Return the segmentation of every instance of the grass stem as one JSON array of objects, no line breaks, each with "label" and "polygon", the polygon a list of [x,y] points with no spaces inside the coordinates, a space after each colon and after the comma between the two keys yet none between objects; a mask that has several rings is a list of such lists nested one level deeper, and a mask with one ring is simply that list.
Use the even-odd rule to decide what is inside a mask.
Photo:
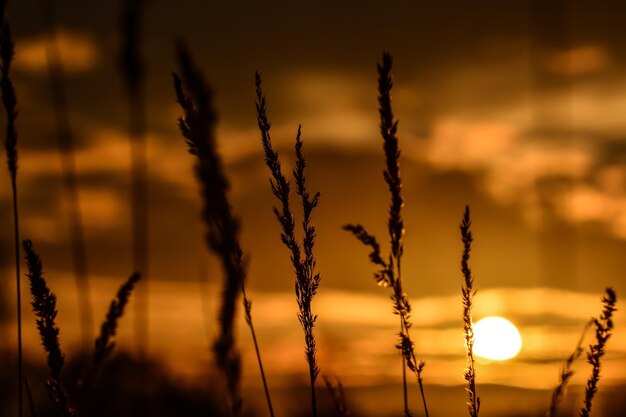
[{"label": "grass stem", "polygon": [[581,356],[584,351],[583,346],[584,338],[588,330],[593,324],[593,320],[591,320],[584,326],[575,349],[567,359],[561,371],[559,378],[559,383],[552,393],[550,406],[547,415],[550,417],[555,417],[557,416],[560,404],[568,384],[574,373],[572,369],[573,363]]},{"label": "grass stem", "polygon": [[371,248],[370,261],[380,268],[374,275],[379,286],[391,289],[394,314],[398,315],[400,319],[399,341],[395,347],[401,351],[403,358],[402,368],[403,376],[404,412],[406,417],[413,415],[408,406],[408,395],[405,366],[413,372],[417,380],[424,410],[425,416],[429,416],[423,384],[422,373],[425,363],[416,359],[413,340],[410,335],[410,329],[412,325],[410,320],[411,306],[408,296],[403,290],[401,270],[403,250],[404,222],[402,216],[404,201],[402,194],[402,183],[400,173],[400,152],[397,134],[398,121],[394,117],[391,104],[391,92],[393,84],[391,75],[392,61],[391,54],[383,53],[382,61],[377,65],[378,75],[378,97],[380,121],[380,130],[385,158],[384,180],[388,187],[390,196],[389,217],[387,222],[391,251],[386,260],[382,257],[379,243],[375,237],[367,232],[363,226],[350,224],[344,226],[343,229],[351,233],[360,241]]},{"label": "grass stem", "polygon": [[2,20],[0,28],[0,82],[1,96],[7,119],[5,134],[5,148],[7,156],[7,162],[11,183],[13,221],[16,285],[17,368],[18,408],[18,416],[23,417],[23,383],[24,379],[23,370],[22,324],[21,315],[21,282],[20,235],[18,201],[17,184],[18,157],[17,148],[17,133],[16,122],[18,113],[17,108],[17,99],[15,91],[10,75],[10,71],[14,56],[14,44],[12,38],[10,25],[6,13],[7,0],[0,0],[0,16]]}]

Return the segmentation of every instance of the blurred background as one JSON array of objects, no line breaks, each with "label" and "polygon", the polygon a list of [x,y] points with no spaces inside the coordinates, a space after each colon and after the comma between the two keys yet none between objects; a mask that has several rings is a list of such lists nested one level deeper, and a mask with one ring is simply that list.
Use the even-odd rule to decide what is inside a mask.
[{"label": "blurred background", "polygon": [[[231,182],[231,202],[242,223],[243,248],[249,258],[248,291],[268,379],[279,415],[308,415],[299,407],[306,400],[307,368],[293,290],[294,278],[287,250],[281,245],[255,115],[254,71],[262,72],[275,142],[286,170],[292,167],[296,128],[301,122],[311,189],[323,193],[314,220],[318,227],[317,256],[322,282],[312,310],[319,315],[316,331],[321,373],[341,378],[354,415],[397,415],[401,413],[400,359],[395,349],[397,325],[386,290],[377,287],[365,248],[340,228],[347,223],[363,223],[387,248],[386,225],[388,198],[382,175],[384,161],[378,127],[375,65],[384,50],[394,54],[394,110],[399,120],[406,232],[403,284],[413,303],[414,335],[418,356],[426,361],[424,378],[432,415],[459,415],[465,411],[459,224],[465,204],[471,204],[475,239],[471,261],[476,280],[475,320],[492,315],[506,317],[519,328],[524,345],[516,358],[502,362],[479,361],[476,370],[484,416],[543,415],[564,359],[574,350],[584,323],[600,313],[603,288],[613,286],[620,299],[626,292],[626,31],[623,24],[626,4],[620,1],[395,1],[287,2],[153,0],[147,5],[140,45],[145,58],[148,123],[150,274],[137,290],[147,292],[149,325],[146,348],[159,389],[188,406],[189,415],[211,415],[209,393],[217,383],[211,353],[222,274],[217,261],[206,252],[192,159],[175,124],[180,112],[173,94],[174,40],[184,38],[215,92],[219,117],[218,142]],[[57,42],[65,72],[70,118],[75,137],[80,204],[84,220],[94,334],[117,288],[132,271],[128,108],[118,67],[121,2],[57,1]],[[33,0],[11,1],[8,12],[17,47],[13,72],[19,103],[19,198],[22,236],[33,240],[42,258],[48,283],[58,297],[61,342],[69,361],[83,357],[77,293],[74,283],[68,229],[68,208],[64,198],[49,90],[45,38],[38,3]],[[14,415],[15,299],[10,182],[7,174],[0,182],[1,244],[0,319],[3,394],[0,415]],[[620,396],[626,383],[626,318],[620,310],[602,370],[597,415],[624,416],[626,405]],[[29,377],[37,401],[45,401],[42,351],[30,309],[27,283],[23,282],[24,345]],[[238,341],[243,355],[246,412],[265,415],[260,379],[249,334],[241,317]],[[133,298],[119,328],[117,369],[132,369],[141,339],[133,329]],[[563,410],[576,414],[590,369],[580,359]],[[420,411],[415,389],[411,407]],[[330,402],[319,383],[322,401]]]}]

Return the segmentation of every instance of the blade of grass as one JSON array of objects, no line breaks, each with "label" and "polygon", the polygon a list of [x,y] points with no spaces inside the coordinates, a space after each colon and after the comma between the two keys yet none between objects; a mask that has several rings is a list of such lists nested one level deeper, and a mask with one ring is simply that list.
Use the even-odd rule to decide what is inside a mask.
[{"label": "blade of grass", "polygon": [[7,156],[7,163],[11,181],[14,236],[15,268],[16,276],[16,307],[17,329],[17,376],[18,398],[18,416],[23,417],[23,361],[22,338],[21,301],[20,241],[19,214],[17,198],[17,176],[18,164],[17,141],[18,137],[16,123],[18,113],[16,93],[10,75],[10,70],[14,55],[14,44],[12,38],[10,26],[6,14],[7,0],[0,0],[0,15],[2,19],[0,30],[0,58],[1,62],[0,75],[0,84],[2,100],[7,118],[5,137],[5,148]]}]

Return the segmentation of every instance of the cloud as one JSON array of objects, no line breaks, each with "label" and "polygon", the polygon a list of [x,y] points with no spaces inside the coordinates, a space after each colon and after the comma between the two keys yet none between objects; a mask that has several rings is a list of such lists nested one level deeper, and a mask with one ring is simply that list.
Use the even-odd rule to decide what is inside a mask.
[{"label": "cloud", "polygon": [[[523,339],[523,349],[518,359],[501,363],[479,362],[482,383],[498,383],[529,388],[549,388],[554,384],[561,364],[574,347],[583,326],[590,316],[597,315],[601,306],[598,294],[539,288],[528,289],[496,288],[479,292],[475,300],[474,320],[489,315],[503,315],[518,325]],[[350,386],[365,386],[391,382],[398,383],[401,377],[395,345],[398,325],[387,296],[362,294],[328,289],[316,298],[315,311],[319,316],[316,329],[320,362],[324,368],[338,374]],[[152,323],[159,323],[150,332],[152,354],[165,360],[175,373],[192,377],[201,377],[205,368],[197,364],[212,360],[205,347],[215,332],[214,323],[220,290],[215,282],[204,288],[195,281],[155,281],[151,282],[150,318]],[[414,325],[412,332],[419,356],[427,361],[428,384],[458,385],[463,383],[462,374],[465,362],[459,293],[453,296],[428,297],[412,300]],[[293,377],[306,375],[306,365],[302,355],[302,333],[296,316],[297,306],[292,293],[250,292],[249,296],[254,302],[253,313],[257,334],[262,342],[265,362],[271,364],[273,379],[284,382]],[[59,323],[64,332],[64,344],[70,351],[80,345],[75,287],[70,276],[58,276],[50,272],[59,295]],[[611,339],[605,377],[607,385],[624,382],[623,368],[626,349],[626,321],[622,315],[615,319],[615,334]],[[92,292],[95,317],[103,317],[107,306],[121,281],[119,277],[92,276]],[[248,381],[255,385],[258,370],[245,323],[241,319],[238,331]],[[132,327],[134,308],[129,308],[120,323],[118,339],[120,349],[131,349],[133,341]],[[36,331],[25,332],[25,344],[28,357],[40,357]],[[526,324],[530,318],[548,318],[552,319]],[[210,316],[205,317],[206,305]],[[576,382],[584,382],[582,376]]]},{"label": "cloud", "polygon": [[590,138],[570,137],[567,141],[529,136],[509,124],[484,121],[468,121],[447,117],[435,122],[432,134],[427,140],[424,157],[434,167],[444,170],[461,170],[477,175],[484,191],[493,199],[503,204],[513,204],[521,206],[527,219],[535,225],[541,223],[541,212],[548,203],[561,218],[573,224],[594,223],[602,225],[609,234],[626,240],[626,168],[619,165],[605,166],[597,151],[603,147],[601,142],[592,146]]},{"label": "cloud", "polygon": [[[86,134],[89,144],[74,151],[78,174],[89,174],[118,173],[130,170],[130,146],[128,135],[119,130],[107,128],[94,127]],[[27,180],[38,179],[38,177],[51,175],[60,176],[61,172],[61,166],[58,151],[54,148],[41,150],[33,149],[26,149],[20,153],[20,170]]]},{"label": "cloud", "polygon": [[[626,122],[622,116],[626,111],[626,91],[622,76],[582,77],[562,88],[535,90],[531,97],[516,95],[501,106],[480,106],[480,99],[475,107],[465,107],[439,116],[432,122],[429,134],[424,135],[424,159],[439,170],[460,170],[475,175],[484,192],[499,203],[518,206],[531,226],[541,226],[546,210],[553,211],[560,218],[574,225],[592,223],[600,225],[612,236],[626,240],[626,194],[624,166],[620,164],[621,154],[609,151],[623,141]],[[546,58],[546,62],[559,76],[592,74],[613,66],[608,50],[598,45],[584,45],[569,50],[555,52]]]},{"label": "cloud", "polygon": [[458,118],[446,117],[435,121],[432,133],[428,138],[424,156],[427,162],[440,170],[461,170],[481,174],[484,188],[492,198],[503,203],[512,203],[519,202],[525,194],[534,194],[538,184],[545,179],[582,179],[588,174],[595,161],[592,152],[571,144],[532,138],[522,137],[522,132],[511,124],[494,122],[486,120],[472,120],[468,121]]},{"label": "cloud", "polygon": [[23,235],[36,242],[52,244],[59,242],[59,236],[62,236],[65,231],[62,223],[52,214],[32,213],[28,213],[22,216],[21,226]]},{"label": "cloud", "polygon": [[[454,170],[467,172],[476,178],[485,194],[498,203],[519,207],[531,226],[541,226],[547,209],[554,211],[562,218],[575,224],[597,221],[606,224],[609,233],[621,237],[626,236],[626,215],[621,215],[620,195],[605,196],[598,183],[590,185],[593,192],[572,191],[572,187],[588,184],[597,170],[602,170],[604,163],[603,156],[607,138],[617,138],[626,126],[622,115],[626,110],[625,91],[615,79],[583,78],[565,89],[537,90],[530,100],[519,91],[496,107],[475,98],[476,105],[441,111],[425,124],[405,116],[400,127],[403,156],[445,171]],[[375,81],[339,74],[302,72],[297,74],[286,82],[288,109],[281,111],[289,116],[278,121],[274,140],[279,144],[291,141],[296,124],[303,120],[305,137],[311,137],[319,144],[340,149],[345,147],[374,149],[379,147],[375,101],[370,96]],[[545,58],[552,71],[568,71],[570,75],[591,74],[612,65],[609,51],[601,46],[588,44],[568,50],[553,52]],[[416,93],[425,87],[410,83],[399,84],[394,98],[398,112],[407,107],[418,111],[422,98]],[[226,127],[223,131],[241,140],[227,141],[230,149],[238,147],[242,154],[256,151],[253,128],[246,131]],[[475,81],[464,70],[461,84],[466,87]],[[593,206],[612,215],[589,213]],[[481,68],[480,82],[492,75]],[[538,111],[548,110],[547,116],[536,117]],[[247,151],[242,151],[246,146],[236,144],[253,143]],[[626,189],[618,192],[626,196]]]},{"label": "cloud", "polygon": [[109,229],[125,222],[128,217],[125,212],[127,207],[122,199],[115,191],[109,189],[92,187],[87,188],[83,187],[79,193],[82,216],[84,225],[91,229]]},{"label": "cloud", "polygon": [[601,190],[600,188],[588,185],[578,185],[563,193],[558,202],[558,207],[562,216],[569,221],[577,223],[595,223],[600,224],[606,228],[611,234],[621,239],[626,239],[626,195],[621,194],[617,195]]},{"label": "cloud", "polygon": [[[626,215],[602,215],[600,219],[590,220],[582,211],[584,205],[598,204],[598,199],[585,203],[584,198],[593,198],[592,193],[573,192],[570,187],[588,183],[596,170],[602,169],[605,139],[619,136],[626,125],[620,114],[626,112],[625,89],[615,86],[616,80],[585,79],[573,85],[572,90],[537,91],[531,102],[526,97],[517,95],[496,108],[477,101],[477,105],[436,115],[428,123],[426,133],[420,131],[423,124],[405,116],[400,127],[403,156],[427,163],[439,170],[455,170],[467,172],[476,177],[484,193],[498,203],[518,206],[531,226],[541,226],[546,209],[554,210],[561,218],[576,224],[592,221],[604,222],[610,234],[626,238]],[[377,114],[371,91],[374,84],[358,77],[350,79],[344,74],[322,74],[299,73],[286,82],[287,102],[293,106],[281,112],[289,115],[276,123],[273,140],[278,144],[292,143],[296,124],[303,121],[305,139],[312,138],[315,145],[331,146],[337,149],[345,148],[378,149]],[[585,46],[569,51],[562,51],[552,57],[556,65],[572,61],[577,73],[601,69],[609,64],[608,51],[596,46]],[[222,149],[233,158],[257,152],[256,128],[241,129],[231,126],[221,127],[220,138],[227,138]],[[420,91],[420,85],[399,84],[394,98],[399,111],[405,107],[416,108],[421,99],[414,91]],[[555,117],[534,117],[542,108],[556,111]],[[618,197],[603,198],[603,205],[619,206]],[[595,193],[603,194],[595,184],[591,186]],[[614,214],[623,212],[614,208],[605,209]],[[585,60],[591,60],[589,68],[582,65]],[[567,213],[568,208],[574,209],[577,213]]]},{"label": "cloud", "polygon": [[[82,218],[82,223],[90,232],[111,230],[125,224],[128,218],[126,204],[122,196],[118,194],[117,190],[109,188],[89,186],[82,186],[79,191],[79,196]],[[24,235],[37,242],[54,243],[58,244],[67,233],[65,219],[62,215],[68,208],[63,198],[64,194],[59,186],[58,190],[59,194],[49,196],[45,211],[32,205],[21,216],[21,225],[24,230]]]},{"label": "cloud", "polygon": [[[56,40],[60,55],[64,71],[68,73],[82,73],[92,70],[98,63],[100,59],[100,51],[94,39],[90,34],[83,32],[61,30],[56,33]],[[15,68],[20,71],[41,75],[47,71],[48,60],[46,50],[47,37],[42,36],[38,37],[19,39],[16,42]]]},{"label": "cloud", "polygon": [[544,180],[582,180],[590,171],[595,161],[591,153],[575,146],[560,144],[552,144],[540,141],[536,141],[522,145],[508,153],[503,153],[493,160],[493,164],[488,169],[485,178],[485,187],[491,196],[502,203],[511,203],[523,201],[525,196],[537,193],[537,189]]},{"label": "cloud", "polygon": [[426,160],[438,168],[468,170],[488,169],[497,159],[514,150],[519,141],[518,132],[511,126],[506,124],[487,121],[466,121],[448,117],[437,120],[434,124],[426,152]]},{"label": "cloud", "polygon": [[572,48],[546,53],[544,65],[547,70],[557,75],[566,76],[576,76],[597,73],[607,68],[610,63],[610,58],[609,51],[604,46],[593,44],[576,46]]},{"label": "cloud", "polygon": [[[373,83],[368,84],[365,80],[351,74],[315,72],[317,73],[298,73],[287,84],[289,95],[287,99],[293,109],[300,113],[293,116],[303,124],[303,135],[318,138],[322,140],[330,140],[336,145],[342,145],[358,143],[375,136],[377,132],[378,119],[368,108],[375,112],[375,101],[372,93]],[[295,122],[291,130],[295,130],[297,125]],[[365,107],[363,103],[370,104]]]}]

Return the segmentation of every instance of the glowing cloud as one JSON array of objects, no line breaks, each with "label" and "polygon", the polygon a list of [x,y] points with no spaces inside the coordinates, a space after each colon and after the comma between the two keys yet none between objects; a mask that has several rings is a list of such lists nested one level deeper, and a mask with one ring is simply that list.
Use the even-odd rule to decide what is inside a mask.
[{"label": "glowing cloud", "polygon": [[[59,49],[64,71],[68,73],[80,73],[92,70],[99,63],[99,52],[98,47],[94,39],[88,34],[81,32],[77,32],[62,30],[56,34],[56,41]],[[41,74],[47,71],[46,37],[35,37],[37,38],[17,39],[16,46],[15,69],[36,74]]]},{"label": "glowing cloud", "polygon": [[606,68],[610,62],[609,54],[606,48],[598,45],[593,45],[592,44],[579,46],[565,50],[557,51],[547,54],[545,65],[546,69],[558,75],[574,76],[598,72]]}]

